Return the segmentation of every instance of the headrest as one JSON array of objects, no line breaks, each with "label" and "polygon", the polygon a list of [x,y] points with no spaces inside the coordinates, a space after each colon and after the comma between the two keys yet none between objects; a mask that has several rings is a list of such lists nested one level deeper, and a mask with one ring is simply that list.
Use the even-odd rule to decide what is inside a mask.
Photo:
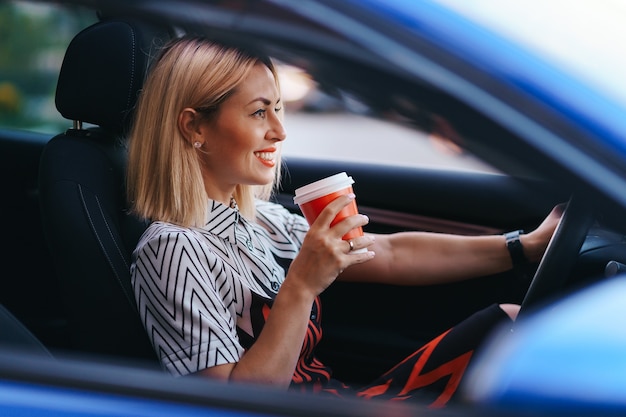
[{"label": "headrest", "polygon": [[155,50],[169,39],[166,31],[160,30],[145,23],[128,20],[109,20],[99,22],[83,30],[74,37],[67,49],[60,72],[55,99],[57,109],[66,119],[94,124],[118,134],[125,133],[131,121],[131,114],[149,66],[151,57],[155,55]]}]

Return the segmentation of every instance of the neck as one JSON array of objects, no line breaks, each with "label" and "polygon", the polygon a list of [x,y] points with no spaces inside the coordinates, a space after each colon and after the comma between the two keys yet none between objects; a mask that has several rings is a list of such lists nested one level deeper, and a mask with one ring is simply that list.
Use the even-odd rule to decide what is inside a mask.
[{"label": "neck", "polygon": [[222,189],[215,187],[205,181],[205,190],[208,197],[210,199],[228,206],[231,204],[231,199],[234,197],[235,187],[229,187]]}]

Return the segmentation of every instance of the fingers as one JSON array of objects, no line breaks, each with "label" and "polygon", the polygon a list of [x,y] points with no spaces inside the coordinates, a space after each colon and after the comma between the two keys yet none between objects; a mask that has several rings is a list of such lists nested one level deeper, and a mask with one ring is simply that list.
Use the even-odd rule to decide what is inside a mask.
[{"label": "fingers", "polygon": [[[343,246],[349,249],[341,255],[342,266],[339,273],[343,272],[343,270],[351,265],[362,263],[374,258],[376,252],[369,250],[369,246],[374,243],[373,238],[365,237],[342,242]],[[352,242],[353,250],[350,250],[349,243],[347,246],[345,242]]]},{"label": "fingers", "polygon": [[[344,235],[356,228],[366,225],[369,221],[368,217],[360,214],[352,215],[357,210],[348,206],[354,204],[355,194],[347,194],[339,197],[334,200],[325,207],[311,227],[316,227],[322,229],[331,228],[334,236],[339,237]],[[346,217],[336,224],[332,224],[342,217]],[[342,214],[342,210],[345,210]]]},{"label": "fingers", "polygon": [[554,207],[548,215],[536,229],[524,236],[523,243],[525,252],[528,258],[532,262],[536,262],[540,261],[561,219],[566,204],[564,203]]},{"label": "fingers", "polygon": [[352,255],[362,253],[366,253],[369,247],[374,243],[375,239],[373,235],[369,235],[361,237],[342,241],[348,244],[346,246],[343,242],[342,244],[347,247],[347,251],[344,253]]},{"label": "fingers", "polygon": [[329,203],[320,213],[315,223],[320,223],[324,225],[330,225],[331,223],[339,213],[343,209],[353,202],[355,199],[355,194],[349,193],[338,197]]},{"label": "fingers", "polygon": [[547,219],[554,218],[558,219],[562,216],[565,209],[567,205],[567,203],[561,203],[554,207],[549,214],[548,213]]},{"label": "fingers", "polygon": [[[352,230],[366,225],[369,221],[367,216],[359,214],[351,214],[357,211],[355,207],[350,207],[354,202],[355,194],[347,194],[338,197],[327,205],[313,223],[307,235],[307,240],[319,250],[324,247],[327,251],[323,262],[330,265],[335,264],[339,272],[352,264],[363,262],[373,257],[374,253],[366,250],[374,241],[373,237],[360,237],[347,240],[341,239]],[[334,258],[334,262],[329,261]]]}]

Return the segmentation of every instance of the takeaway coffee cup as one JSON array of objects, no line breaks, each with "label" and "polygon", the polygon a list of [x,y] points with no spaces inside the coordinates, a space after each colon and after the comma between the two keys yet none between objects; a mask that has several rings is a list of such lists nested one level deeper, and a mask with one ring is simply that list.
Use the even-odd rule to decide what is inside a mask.
[{"label": "takeaway coffee cup", "polygon": [[[317,181],[299,188],[295,190],[294,202],[299,205],[302,212],[309,224],[312,224],[327,204],[342,195],[351,193],[353,192],[352,185],[355,181],[344,172],[342,172]],[[337,215],[331,223],[332,226],[351,215],[358,214],[356,202],[353,200],[350,204],[343,208]],[[348,240],[358,237],[363,236],[363,231],[361,227],[357,227],[346,234],[341,239]],[[364,248],[353,251],[356,253],[366,252],[367,248]]]}]

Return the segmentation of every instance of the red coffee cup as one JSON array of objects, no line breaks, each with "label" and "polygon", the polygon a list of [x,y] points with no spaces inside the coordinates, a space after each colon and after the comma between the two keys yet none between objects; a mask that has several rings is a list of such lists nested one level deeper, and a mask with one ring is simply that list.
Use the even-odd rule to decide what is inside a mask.
[{"label": "red coffee cup", "polygon": [[[355,181],[344,172],[342,172],[299,188],[295,190],[294,202],[298,204],[304,216],[310,225],[313,223],[323,209],[332,201],[342,195],[346,194],[353,193],[352,185]],[[354,200],[341,210],[336,216],[331,223],[331,227],[347,217],[358,213],[356,202]],[[358,227],[341,236],[343,240],[349,240],[363,235],[362,227]],[[353,251],[356,253],[365,252],[366,248]]]}]

